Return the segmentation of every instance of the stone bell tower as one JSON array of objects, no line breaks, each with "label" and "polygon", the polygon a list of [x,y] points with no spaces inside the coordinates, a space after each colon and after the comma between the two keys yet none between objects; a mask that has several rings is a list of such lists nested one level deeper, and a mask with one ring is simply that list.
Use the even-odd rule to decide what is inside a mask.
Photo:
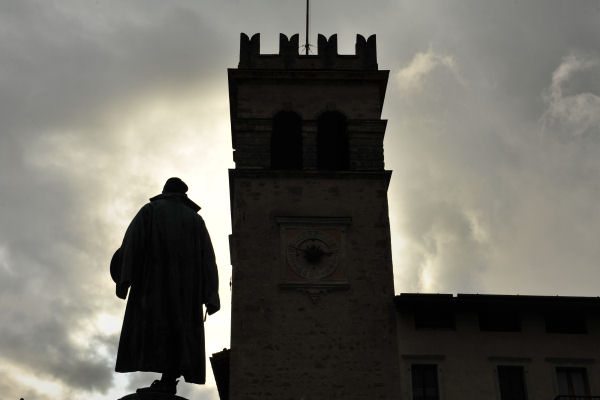
[{"label": "stone bell tower", "polygon": [[239,67],[228,70],[231,124],[235,166],[229,173],[231,202],[232,232],[230,243],[232,269],[232,313],[229,393],[232,400],[294,399],[315,400],[348,399],[365,400],[398,398],[399,369],[395,327],[394,295],[387,194],[391,171],[384,170],[383,141],[386,124],[381,115],[389,71],[378,69],[375,37],[356,36],[356,55],[338,55],[336,36],[318,36],[318,55],[299,55],[298,34],[288,38],[281,33],[279,54],[260,54],[260,36],[241,35]]}]

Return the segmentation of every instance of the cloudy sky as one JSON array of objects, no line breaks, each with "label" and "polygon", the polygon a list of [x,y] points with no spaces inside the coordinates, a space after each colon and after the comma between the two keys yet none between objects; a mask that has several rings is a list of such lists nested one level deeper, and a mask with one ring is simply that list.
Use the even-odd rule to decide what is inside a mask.
[{"label": "cloudy sky", "polygon": [[[304,0],[138,0],[0,0],[0,391],[5,399],[115,399],[155,378],[155,374],[114,374],[114,361],[125,303],[115,297],[107,265],[133,215],[172,176],[181,176],[190,186],[189,196],[200,204],[214,243],[220,269],[223,310],[207,321],[207,354],[229,346],[229,261],[227,236],[230,232],[227,169],[232,167],[226,68],[238,65],[239,33],[261,33],[262,53],[277,52],[278,32],[304,34]],[[312,0],[311,32],[338,35],[341,53],[352,53],[356,33],[377,35],[379,67],[391,70],[383,115],[389,120],[385,143],[386,168],[394,171],[389,193],[396,292],[459,292],[598,296],[600,270],[600,0],[429,0]],[[211,372],[206,386],[180,384],[180,394],[198,399],[218,399]]]}]

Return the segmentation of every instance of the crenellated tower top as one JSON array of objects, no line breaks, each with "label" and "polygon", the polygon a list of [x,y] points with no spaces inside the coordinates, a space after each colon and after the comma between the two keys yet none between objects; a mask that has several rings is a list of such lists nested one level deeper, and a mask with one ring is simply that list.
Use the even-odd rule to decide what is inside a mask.
[{"label": "crenellated tower top", "polygon": [[280,33],[279,40],[279,54],[260,54],[260,34],[256,33],[251,38],[244,33],[240,34],[240,54],[239,69],[276,69],[299,70],[378,70],[376,50],[376,36],[372,35],[367,38],[359,34],[356,36],[355,55],[338,55],[337,34],[332,35],[328,39],[322,34],[318,34],[318,55],[304,55],[299,53],[299,34],[294,34],[289,38],[284,34]]}]

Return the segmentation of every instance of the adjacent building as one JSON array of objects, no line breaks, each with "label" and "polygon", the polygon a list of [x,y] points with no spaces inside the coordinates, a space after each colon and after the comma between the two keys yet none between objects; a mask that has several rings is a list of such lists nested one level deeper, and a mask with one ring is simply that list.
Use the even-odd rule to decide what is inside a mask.
[{"label": "adjacent building", "polygon": [[600,298],[458,294],[402,294],[395,297],[401,369],[401,399],[496,399],[500,400],[535,399],[584,399],[600,394]]}]

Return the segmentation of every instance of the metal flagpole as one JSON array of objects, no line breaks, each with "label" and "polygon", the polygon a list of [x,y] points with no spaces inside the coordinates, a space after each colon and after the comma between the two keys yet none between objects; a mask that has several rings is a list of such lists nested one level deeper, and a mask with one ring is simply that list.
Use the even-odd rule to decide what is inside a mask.
[{"label": "metal flagpole", "polygon": [[305,54],[308,55],[309,55],[309,0],[306,0],[306,30],[305,49]]}]

